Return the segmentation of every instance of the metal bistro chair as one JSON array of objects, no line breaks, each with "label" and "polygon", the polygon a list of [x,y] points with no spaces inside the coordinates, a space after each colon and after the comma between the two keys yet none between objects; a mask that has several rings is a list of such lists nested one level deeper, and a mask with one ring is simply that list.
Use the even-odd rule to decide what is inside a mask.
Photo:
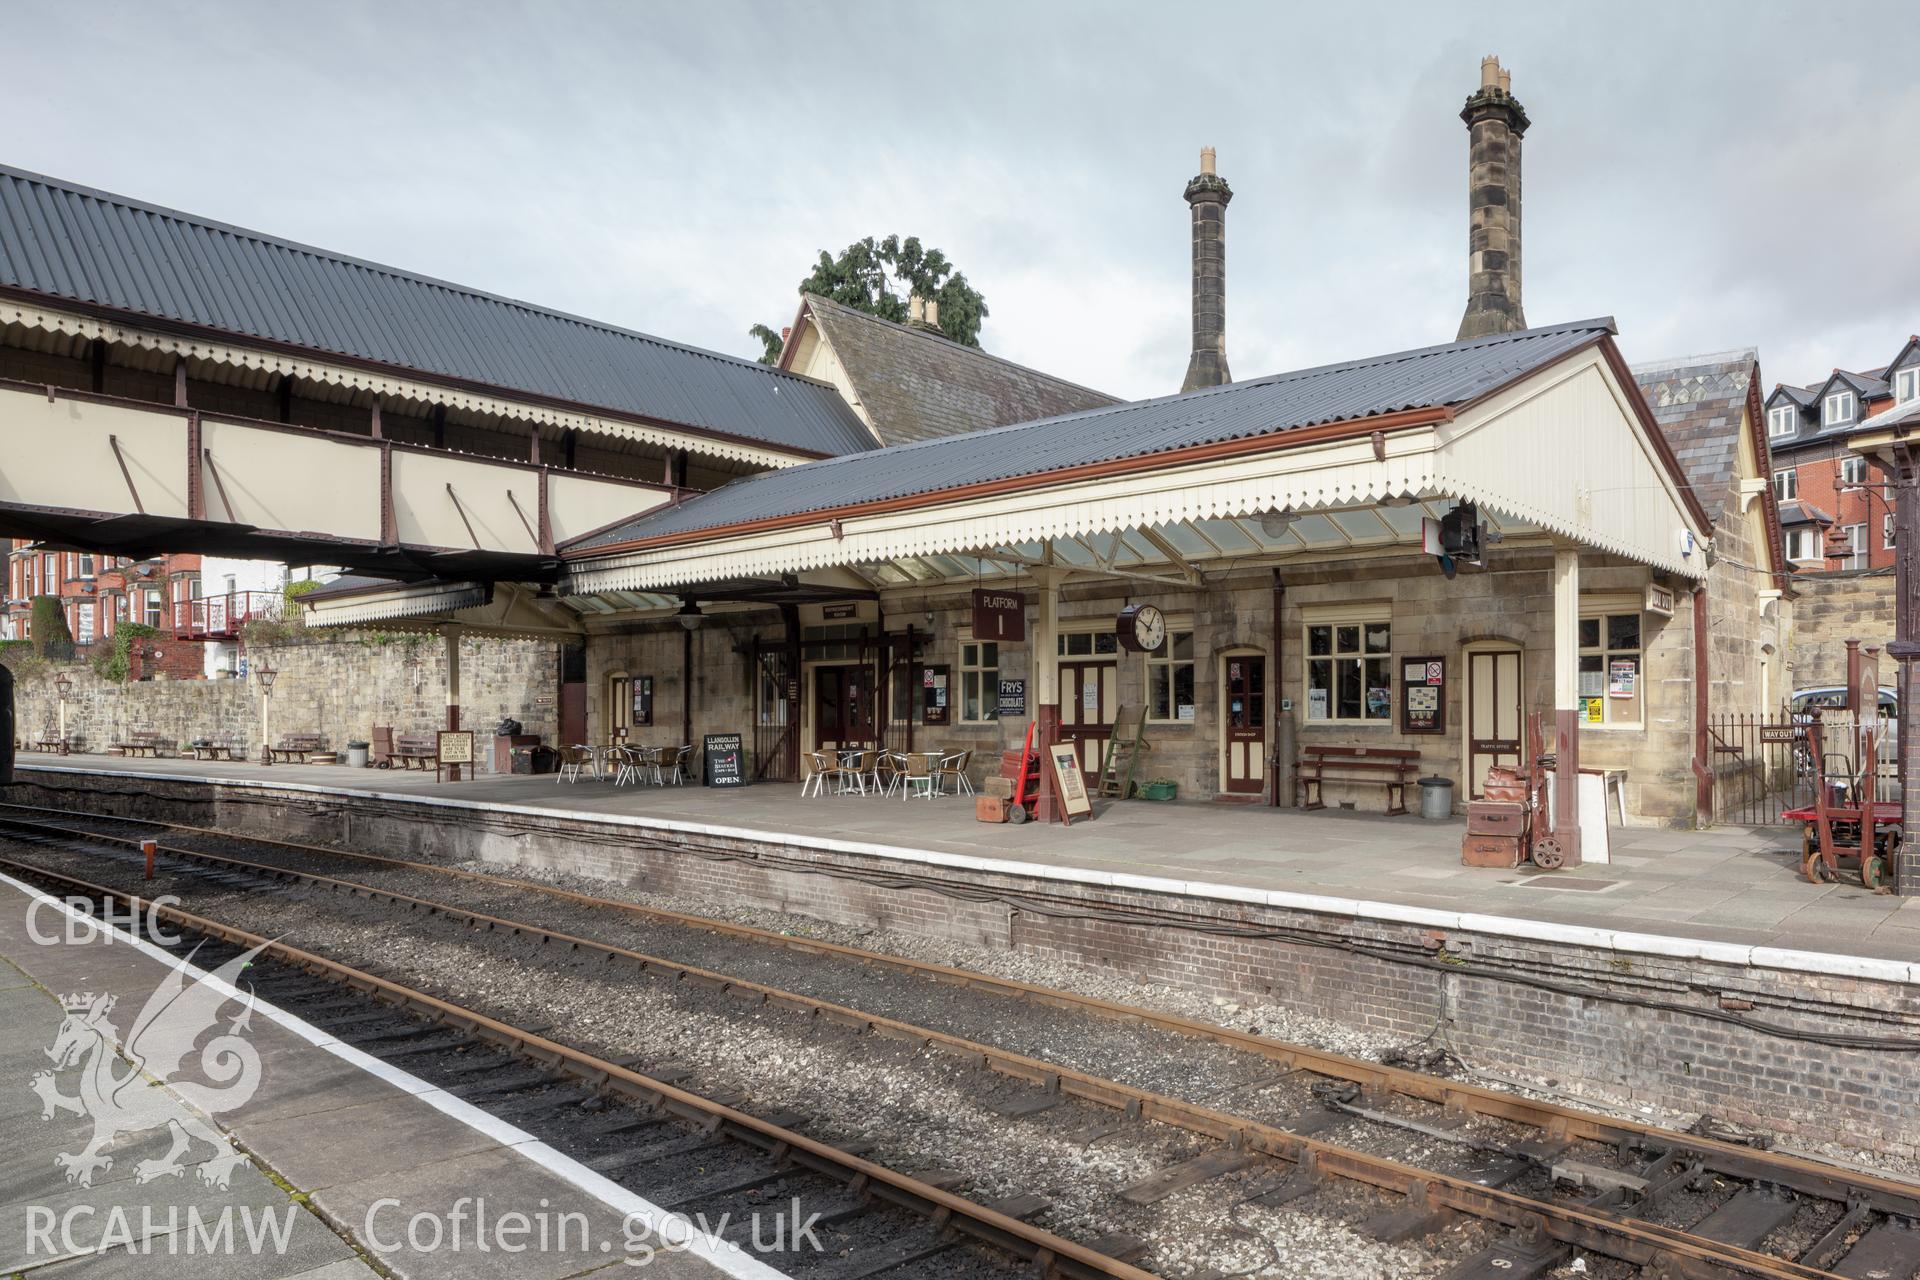
[{"label": "metal bistro chair", "polygon": [[943,756],[935,773],[941,795],[946,794],[947,782],[952,781],[954,795],[976,795],[968,773],[972,752],[971,749]]},{"label": "metal bistro chair", "polygon": [[844,765],[847,776],[843,785],[845,789],[864,795],[869,794],[869,786],[873,784],[878,759],[882,752],[871,749],[864,749],[847,754]]},{"label": "metal bistro chair", "polygon": [[904,761],[900,752],[884,749],[875,753],[871,783],[873,795],[890,796],[904,771]]},{"label": "metal bistro chair", "polygon": [[610,762],[615,767],[613,780],[616,787],[630,782],[637,785],[650,770],[657,770],[657,754],[652,748],[622,744],[610,748]]},{"label": "metal bistro chair", "polygon": [[[691,745],[682,745],[673,749],[672,759],[664,764],[672,786],[682,786],[693,749]],[[656,775],[656,783],[661,782],[660,778]]]},{"label": "metal bistro chair", "polygon": [[940,755],[936,752],[911,752],[905,754],[905,765],[901,778],[903,800],[912,797],[917,786],[922,797],[930,799],[937,795],[938,783],[937,771]]},{"label": "metal bistro chair", "polygon": [[561,768],[555,782],[565,781],[571,783],[577,783],[582,767],[594,767],[595,759],[593,749],[581,743],[561,748],[560,753]]},{"label": "metal bistro chair", "polygon": [[836,795],[844,783],[845,770],[832,753],[824,751],[811,751],[806,753],[810,773],[802,782],[802,798],[806,797],[810,792],[816,797],[822,795],[829,781],[834,785]]}]

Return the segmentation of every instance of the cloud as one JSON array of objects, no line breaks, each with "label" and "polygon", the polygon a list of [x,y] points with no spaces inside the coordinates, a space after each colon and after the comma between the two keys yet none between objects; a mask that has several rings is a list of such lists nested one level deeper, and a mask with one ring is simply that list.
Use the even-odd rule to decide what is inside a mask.
[{"label": "cloud", "polygon": [[1228,218],[1228,357],[1240,377],[1450,339],[1465,299],[1466,134],[1456,115],[1487,51],[1500,53],[1535,123],[1526,140],[1526,314],[1537,323],[1613,313],[1631,360],[1757,343],[1769,378],[1806,382],[1835,365],[1874,365],[1919,326],[1920,242],[1909,229],[1920,200],[1920,94],[1885,51],[1911,15],[1897,4],[1617,4],[1602,10],[1513,4],[1325,6],[1012,3],[858,5],[322,4],[298,9],[229,3],[27,7],[11,14],[11,163],[702,346],[750,355],[749,324],[786,324],[813,256],[869,234],[915,234],[944,250],[988,297],[990,350],[1116,394],[1145,397],[1177,388],[1188,355],[1187,212],[1179,193],[1209,143],[1236,193]]}]

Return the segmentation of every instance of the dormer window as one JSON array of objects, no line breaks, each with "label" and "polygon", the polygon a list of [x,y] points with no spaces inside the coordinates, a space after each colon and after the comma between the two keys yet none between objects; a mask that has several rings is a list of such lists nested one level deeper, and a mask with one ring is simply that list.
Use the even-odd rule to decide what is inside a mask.
[{"label": "dormer window", "polygon": [[1770,410],[1768,416],[1770,438],[1779,438],[1792,435],[1796,427],[1797,410],[1790,404],[1783,404]]},{"label": "dormer window", "polygon": [[1855,409],[1855,397],[1853,392],[1849,390],[1835,392],[1825,397],[1823,408],[1823,425],[1828,426],[1841,425],[1852,421]]},{"label": "dormer window", "polygon": [[1920,400],[1920,365],[1902,369],[1896,373],[1896,402],[1904,404]]}]

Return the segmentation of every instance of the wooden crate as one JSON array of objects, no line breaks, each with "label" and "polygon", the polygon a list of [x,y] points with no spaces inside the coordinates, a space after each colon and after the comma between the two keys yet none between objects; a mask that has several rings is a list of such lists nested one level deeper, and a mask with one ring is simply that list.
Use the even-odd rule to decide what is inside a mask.
[{"label": "wooden crate", "polygon": [[1470,834],[1462,839],[1462,863],[1467,866],[1512,868],[1518,866],[1522,859],[1521,836],[1474,835]]},{"label": "wooden crate", "polygon": [[989,795],[978,795],[976,799],[976,817],[979,821],[993,823],[1003,823],[1007,821],[1008,801],[1001,797]]},{"label": "wooden crate", "polygon": [[1474,801],[1467,806],[1467,831],[1470,836],[1516,836],[1524,833],[1527,826],[1527,811],[1525,806],[1517,803],[1500,803],[1488,801]]}]

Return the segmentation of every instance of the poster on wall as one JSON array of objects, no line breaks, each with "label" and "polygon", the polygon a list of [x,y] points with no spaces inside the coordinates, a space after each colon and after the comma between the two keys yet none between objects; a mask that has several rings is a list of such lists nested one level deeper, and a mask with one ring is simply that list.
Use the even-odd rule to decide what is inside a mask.
[{"label": "poster on wall", "polygon": [[1630,658],[1612,660],[1609,668],[1607,692],[1610,698],[1631,698],[1635,696],[1637,687],[1638,659]]},{"label": "poster on wall", "polygon": [[1597,667],[1590,670],[1584,669],[1579,672],[1578,694],[1582,699],[1601,697],[1605,691],[1605,673]]},{"label": "poster on wall", "polygon": [[1329,712],[1329,692],[1324,689],[1309,689],[1308,694],[1308,720],[1324,720],[1328,718]]},{"label": "poster on wall", "polygon": [[924,723],[930,725],[943,725],[949,723],[949,692],[950,670],[947,665],[929,665],[921,667],[921,681],[923,698],[922,713]]},{"label": "poster on wall", "polygon": [[1400,733],[1435,735],[1445,732],[1446,659],[1439,657],[1412,657],[1404,660],[1402,670],[1400,713]]},{"label": "poster on wall", "polygon": [[1017,718],[1026,716],[1026,683],[1024,679],[1000,679],[997,712],[1003,718]]},{"label": "poster on wall", "polygon": [[1583,698],[1585,722],[1596,724],[1603,722],[1604,712],[1604,699],[1597,696]]}]

